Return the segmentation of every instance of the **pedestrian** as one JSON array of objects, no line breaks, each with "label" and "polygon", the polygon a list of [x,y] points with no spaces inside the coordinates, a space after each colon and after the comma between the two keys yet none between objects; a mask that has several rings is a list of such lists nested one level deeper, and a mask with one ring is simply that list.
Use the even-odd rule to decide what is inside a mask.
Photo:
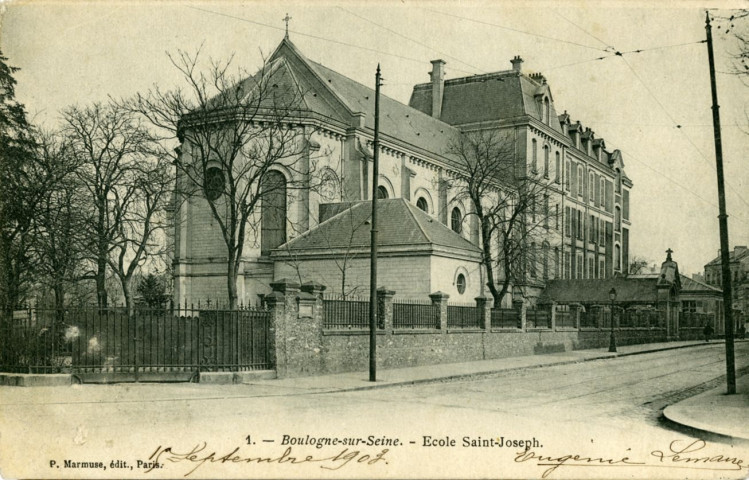
[{"label": "pedestrian", "polygon": [[703,332],[705,339],[705,341],[709,343],[709,342],[714,330],[710,323],[706,323]]}]

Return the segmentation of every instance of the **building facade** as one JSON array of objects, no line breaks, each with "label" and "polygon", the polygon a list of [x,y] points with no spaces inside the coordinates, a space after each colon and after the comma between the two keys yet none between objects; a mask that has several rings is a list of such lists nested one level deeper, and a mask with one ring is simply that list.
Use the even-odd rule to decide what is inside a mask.
[{"label": "building facade", "polygon": [[[522,72],[522,59],[514,57],[511,69],[490,74],[445,80],[445,61],[433,60],[429,82],[414,86],[409,105],[381,96],[378,198],[403,199],[479,248],[481,243],[474,207],[455,189],[465,175],[450,154],[450,146],[466,132],[496,131],[511,142],[517,171],[533,176],[546,185],[545,195],[533,206],[532,217],[543,218],[542,233],[528,247],[533,259],[522,280],[514,284],[527,287],[524,294],[537,297],[548,279],[604,279],[627,271],[630,223],[629,200],[632,183],[625,173],[621,152],[607,149],[605,142],[566,113],[558,114],[549,85],[542,75]],[[277,262],[289,262],[288,247],[295,239],[317,229],[326,208],[346,208],[372,198],[374,115],[374,90],[306,58],[286,37],[270,58],[268,66],[302,95],[303,106],[293,123],[307,134],[293,161],[302,163],[304,169],[286,167],[283,161],[271,167],[274,184],[283,186],[255,212],[256,226],[246,240],[237,282],[240,302],[251,303],[270,291],[270,283],[289,272]],[[174,269],[176,303],[192,302],[207,298],[223,299],[226,294],[226,249],[206,200],[196,196],[185,200],[176,211]],[[468,266],[449,263],[449,270],[438,274],[452,280],[447,290],[455,299],[471,301],[476,292],[485,296],[485,274],[471,255]],[[320,188],[292,189],[285,185],[318,182]],[[478,288],[464,289],[457,283],[463,271],[463,281]],[[189,155],[193,145],[182,144],[182,155]],[[208,196],[209,178],[202,187]],[[507,306],[511,306],[511,294],[506,297]],[[271,206],[274,214],[264,214]],[[495,253],[500,245],[491,245]],[[222,172],[212,172],[219,179]]]},{"label": "building facade", "polygon": [[[730,271],[731,271],[732,300],[735,320],[738,326],[742,325],[749,322],[749,249],[745,246],[735,246],[733,251],[729,252]],[[723,284],[722,273],[721,259],[720,254],[704,266],[704,277],[707,284],[721,289]]]}]

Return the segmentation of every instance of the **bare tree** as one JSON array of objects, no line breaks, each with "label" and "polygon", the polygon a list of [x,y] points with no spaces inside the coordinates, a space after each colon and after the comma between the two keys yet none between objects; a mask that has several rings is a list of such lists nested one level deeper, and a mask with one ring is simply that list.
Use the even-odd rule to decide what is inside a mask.
[{"label": "bare tree", "polygon": [[655,264],[642,256],[634,255],[630,260],[628,267],[628,274],[638,274],[647,273],[651,264]]},{"label": "bare tree", "polygon": [[69,146],[56,134],[52,133],[40,134],[37,152],[38,163],[44,166],[48,177],[54,179],[43,193],[34,220],[34,235],[30,247],[34,256],[39,283],[49,288],[53,292],[55,306],[59,311],[64,307],[66,287],[77,280],[81,266],[83,254],[81,247],[85,239],[81,235],[84,228],[84,218],[81,214],[83,202],[82,186],[75,176],[76,165],[68,150]]},{"label": "bare tree", "polygon": [[132,289],[130,284],[135,271],[153,247],[153,234],[164,225],[157,218],[163,210],[168,199],[169,185],[168,170],[155,139],[132,112],[114,103],[104,105],[97,104],[84,108],[71,107],[64,114],[65,126],[64,131],[70,144],[70,151],[77,164],[76,175],[87,192],[85,242],[88,257],[93,265],[91,275],[96,281],[98,306],[106,307],[108,303],[107,286],[107,271],[110,267],[120,280],[127,307],[132,311]]},{"label": "bare tree", "polygon": [[[241,70],[233,73],[232,58],[224,62],[211,61],[206,73],[200,72],[200,50],[193,55],[181,51],[169,57],[184,80],[184,87],[165,92],[157,88],[129,103],[131,109],[145,116],[164,133],[163,138],[178,141],[181,145],[173,159],[177,169],[176,191],[180,201],[206,202],[213,218],[217,223],[226,248],[227,288],[230,308],[235,308],[238,300],[237,279],[247,240],[258,239],[261,203],[267,200],[262,212],[266,218],[286,216],[273,210],[272,199],[290,190],[310,188],[312,165],[304,160],[309,129],[300,125],[300,111],[303,93],[299,91],[281,62],[265,62],[258,73],[249,76]],[[279,180],[277,169],[288,172],[290,178]],[[271,248],[280,245],[284,239],[274,242],[261,238]]]},{"label": "bare tree", "polygon": [[482,260],[487,276],[487,284],[494,300],[494,305],[499,306],[511,285],[519,285],[536,276],[536,270],[539,262],[542,243],[547,236],[553,216],[549,206],[550,189],[547,182],[515,156],[515,141],[495,129],[463,133],[450,144],[446,153],[453,158],[460,173],[458,177],[450,181],[448,186],[455,194],[454,201],[467,203],[471,207],[465,217],[473,216],[477,219],[483,256]]}]

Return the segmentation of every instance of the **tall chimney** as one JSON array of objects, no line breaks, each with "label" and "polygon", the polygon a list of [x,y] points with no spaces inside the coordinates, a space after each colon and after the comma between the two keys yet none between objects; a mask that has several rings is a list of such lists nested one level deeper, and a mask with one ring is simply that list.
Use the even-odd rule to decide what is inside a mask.
[{"label": "tall chimney", "polygon": [[515,56],[511,61],[513,68],[513,70],[517,72],[521,72],[523,60],[520,56]]},{"label": "tall chimney", "polygon": [[440,118],[444,91],[444,69],[445,61],[439,59],[431,61],[433,68],[430,73],[432,85],[432,116],[435,118]]}]

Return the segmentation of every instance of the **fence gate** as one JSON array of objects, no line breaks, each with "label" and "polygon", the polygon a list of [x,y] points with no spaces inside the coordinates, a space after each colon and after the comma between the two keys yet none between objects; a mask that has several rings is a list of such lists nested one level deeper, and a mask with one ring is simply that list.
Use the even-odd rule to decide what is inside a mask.
[{"label": "fence gate", "polygon": [[139,309],[131,316],[123,308],[58,310],[32,309],[4,320],[2,346],[2,371],[28,373],[71,373],[84,382],[195,381],[201,372],[234,372],[272,368],[269,331],[270,311],[258,309],[236,310],[185,310]]}]

